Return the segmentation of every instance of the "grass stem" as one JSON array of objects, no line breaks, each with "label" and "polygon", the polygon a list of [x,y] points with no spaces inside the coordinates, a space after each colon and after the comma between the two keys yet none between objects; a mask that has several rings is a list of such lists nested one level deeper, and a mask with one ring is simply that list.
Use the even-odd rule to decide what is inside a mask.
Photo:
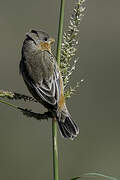
[{"label": "grass stem", "polygon": [[58,180],[59,179],[59,175],[58,170],[59,172],[58,165],[58,147],[57,132],[57,123],[56,118],[53,118],[52,123],[52,136],[53,150],[53,174],[54,180]]},{"label": "grass stem", "polygon": [[6,104],[7,105],[13,108],[18,109],[18,107],[12,104],[0,99],[0,103]]},{"label": "grass stem", "polygon": [[[57,123],[56,118],[53,118],[52,121],[52,135],[53,151],[53,178],[54,180],[58,180],[59,178],[59,172],[58,163],[59,165],[58,161],[59,163],[58,158],[58,146],[57,131]],[[59,22],[58,33],[57,48],[56,59],[59,66],[60,66],[60,62],[61,50],[62,40],[63,30],[64,16],[64,12],[65,0],[61,0],[60,9]]]}]

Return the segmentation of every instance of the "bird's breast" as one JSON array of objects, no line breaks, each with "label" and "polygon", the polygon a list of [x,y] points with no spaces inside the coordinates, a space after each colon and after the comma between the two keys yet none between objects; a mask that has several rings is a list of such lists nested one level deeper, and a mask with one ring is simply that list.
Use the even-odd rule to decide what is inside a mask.
[{"label": "bird's breast", "polygon": [[51,62],[51,55],[47,52],[43,52],[45,51],[38,53],[34,53],[28,58],[26,62],[27,64],[27,68],[29,73],[31,77],[36,83],[42,81],[40,80],[46,79],[46,80],[50,78],[52,76],[54,69],[54,64],[52,60]]}]

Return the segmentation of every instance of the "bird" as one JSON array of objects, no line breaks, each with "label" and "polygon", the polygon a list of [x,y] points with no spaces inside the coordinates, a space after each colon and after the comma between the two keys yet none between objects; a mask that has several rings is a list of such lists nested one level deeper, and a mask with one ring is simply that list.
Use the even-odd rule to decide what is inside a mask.
[{"label": "bird", "polygon": [[52,44],[55,40],[48,35],[48,33],[41,30],[36,30],[32,29],[27,33],[25,39],[23,43],[21,54],[21,58],[19,66],[20,74],[22,74],[23,79],[29,91],[36,100],[40,103],[46,108],[53,113],[54,116],[58,123],[58,126],[61,134],[64,138],[73,140],[79,133],[79,129],[75,122],[73,121],[71,116],[67,108],[65,99],[64,94],[64,88],[62,76],[60,72],[60,69],[57,63],[56,59],[52,53],[51,46]]}]

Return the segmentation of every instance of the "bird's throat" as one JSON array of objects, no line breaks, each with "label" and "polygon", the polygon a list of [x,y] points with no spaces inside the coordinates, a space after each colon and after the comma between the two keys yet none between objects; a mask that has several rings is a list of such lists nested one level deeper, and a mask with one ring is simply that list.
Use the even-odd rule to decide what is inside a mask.
[{"label": "bird's throat", "polygon": [[50,43],[46,42],[40,42],[40,43],[39,47],[41,51],[49,51],[51,54],[51,47]]}]

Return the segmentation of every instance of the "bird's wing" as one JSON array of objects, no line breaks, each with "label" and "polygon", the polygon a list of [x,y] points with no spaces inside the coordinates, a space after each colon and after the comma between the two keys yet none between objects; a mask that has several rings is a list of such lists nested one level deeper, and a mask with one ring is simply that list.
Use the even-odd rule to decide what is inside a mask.
[{"label": "bird's wing", "polygon": [[43,77],[40,81],[39,79],[39,82],[35,82],[33,78],[30,75],[27,69],[26,64],[24,59],[22,59],[20,65],[20,72],[22,73],[23,77],[24,80],[28,87],[28,88],[32,89],[32,91],[35,91],[33,92],[32,92],[32,96],[34,93],[35,92],[38,95],[36,96],[41,98],[39,99],[46,103],[48,103],[48,105],[51,105],[55,107],[56,105],[57,107],[59,102],[60,96],[60,90],[61,92],[60,83],[60,73],[57,65],[55,61],[54,64],[54,69],[52,75],[48,78],[50,79],[43,79]]},{"label": "bird's wing", "polygon": [[60,97],[60,75],[56,68],[55,68],[53,73],[50,77],[49,79],[44,79],[37,83],[32,83],[32,85],[35,89],[37,93],[43,101],[47,102],[49,104],[53,105],[53,106],[57,104],[58,104]]}]

